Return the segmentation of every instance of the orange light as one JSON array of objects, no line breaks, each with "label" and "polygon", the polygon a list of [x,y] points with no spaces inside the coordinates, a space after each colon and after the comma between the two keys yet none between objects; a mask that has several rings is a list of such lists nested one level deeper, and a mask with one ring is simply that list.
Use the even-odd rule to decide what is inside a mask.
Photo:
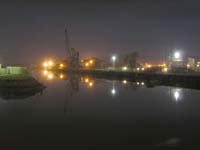
[{"label": "orange light", "polygon": [[85,80],[85,83],[88,83],[89,81],[89,79],[87,77]]},{"label": "orange light", "polygon": [[90,60],[89,63],[92,64],[93,64],[93,60]]},{"label": "orange light", "polygon": [[44,75],[47,75],[48,73],[47,69],[46,71],[45,69],[43,72]]},{"label": "orange light", "polygon": [[91,88],[93,86],[93,82],[90,82],[89,85]]},{"label": "orange light", "polygon": [[51,61],[48,61],[48,65],[51,66],[55,65],[54,64],[53,61],[49,60]]},{"label": "orange light", "polygon": [[53,78],[53,74],[49,74],[48,77],[48,79],[52,79]]},{"label": "orange light", "polygon": [[151,68],[153,66],[149,64],[149,65],[146,66],[149,68]]},{"label": "orange light", "polygon": [[59,77],[61,78],[59,79],[61,79],[65,78],[64,77],[63,73],[62,75],[61,73]]},{"label": "orange light", "polygon": [[64,64],[60,63],[62,64],[58,65],[62,68],[64,67]]},{"label": "orange light", "polygon": [[165,67],[166,65],[164,62],[163,66]]},{"label": "orange light", "polygon": [[47,67],[48,65],[47,61],[46,63],[45,61],[43,64],[44,67]]},{"label": "orange light", "polygon": [[90,65],[87,63],[85,63],[85,66],[88,67]]}]

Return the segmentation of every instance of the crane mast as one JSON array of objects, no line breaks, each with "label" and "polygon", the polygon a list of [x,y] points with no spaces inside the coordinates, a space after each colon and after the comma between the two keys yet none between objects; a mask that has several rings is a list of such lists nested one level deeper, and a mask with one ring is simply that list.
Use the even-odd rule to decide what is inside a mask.
[{"label": "crane mast", "polygon": [[69,69],[74,71],[78,71],[80,65],[79,64],[79,52],[74,49],[75,48],[70,48],[68,35],[68,31],[66,27],[65,30],[65,47],[67,54],[68,61],[69,65]]}]

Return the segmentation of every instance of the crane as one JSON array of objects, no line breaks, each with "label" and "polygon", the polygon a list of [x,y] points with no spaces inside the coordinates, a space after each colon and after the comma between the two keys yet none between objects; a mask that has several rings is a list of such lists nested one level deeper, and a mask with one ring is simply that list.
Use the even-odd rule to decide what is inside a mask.
[{"label": "crane", "polygon": [[69,62],[69,69],[74,71],[78,71],[80,65],[79,64],[79,52],[74,49],[75,48],[70,48],[69,40],[68,35],[68,31],[66,27],[65,29],[65,48],[67,53],[67,57],[69,61],[68,64]]}]

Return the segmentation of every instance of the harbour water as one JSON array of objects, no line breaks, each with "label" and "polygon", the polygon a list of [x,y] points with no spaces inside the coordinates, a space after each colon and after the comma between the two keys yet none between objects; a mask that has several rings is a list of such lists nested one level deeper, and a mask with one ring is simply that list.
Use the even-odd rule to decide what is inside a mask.
[{"label": "harbour water", "polygon": [[46,86],[47,88],[33,96],[20,99],[15,99],[7,100],[0,97],[0,145],[5,148],[22,146],[29,148],[30,146],[37,149],[52,148],[62,149],[63,147],[71,149],[131,149],[135,148],[144,149],[185,149],[197,147],[200,139],[200,91],[196,90],[179,88],[175,87],[159,86],[147,88],[144,81],[133,82],[101,79],[88,78],[90,77],[71,76],[65,74],[46,76],[40,73],[36,73],[36,79]]}]

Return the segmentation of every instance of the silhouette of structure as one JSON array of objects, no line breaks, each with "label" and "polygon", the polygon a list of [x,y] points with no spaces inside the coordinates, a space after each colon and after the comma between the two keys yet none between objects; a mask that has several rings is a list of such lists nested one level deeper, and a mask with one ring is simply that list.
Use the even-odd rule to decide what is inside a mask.
[{"label": "silhouette of structure", "polygon": [[69,69],[70,70],[74,71],[78,71],[79,69],[79,65],[80,67],[79,62],[79,52],[74,49],[75,48],[70,48],[69,40],[68,35],[68,31],[66,27],[65,32],[65,47],[67,54]]}]

